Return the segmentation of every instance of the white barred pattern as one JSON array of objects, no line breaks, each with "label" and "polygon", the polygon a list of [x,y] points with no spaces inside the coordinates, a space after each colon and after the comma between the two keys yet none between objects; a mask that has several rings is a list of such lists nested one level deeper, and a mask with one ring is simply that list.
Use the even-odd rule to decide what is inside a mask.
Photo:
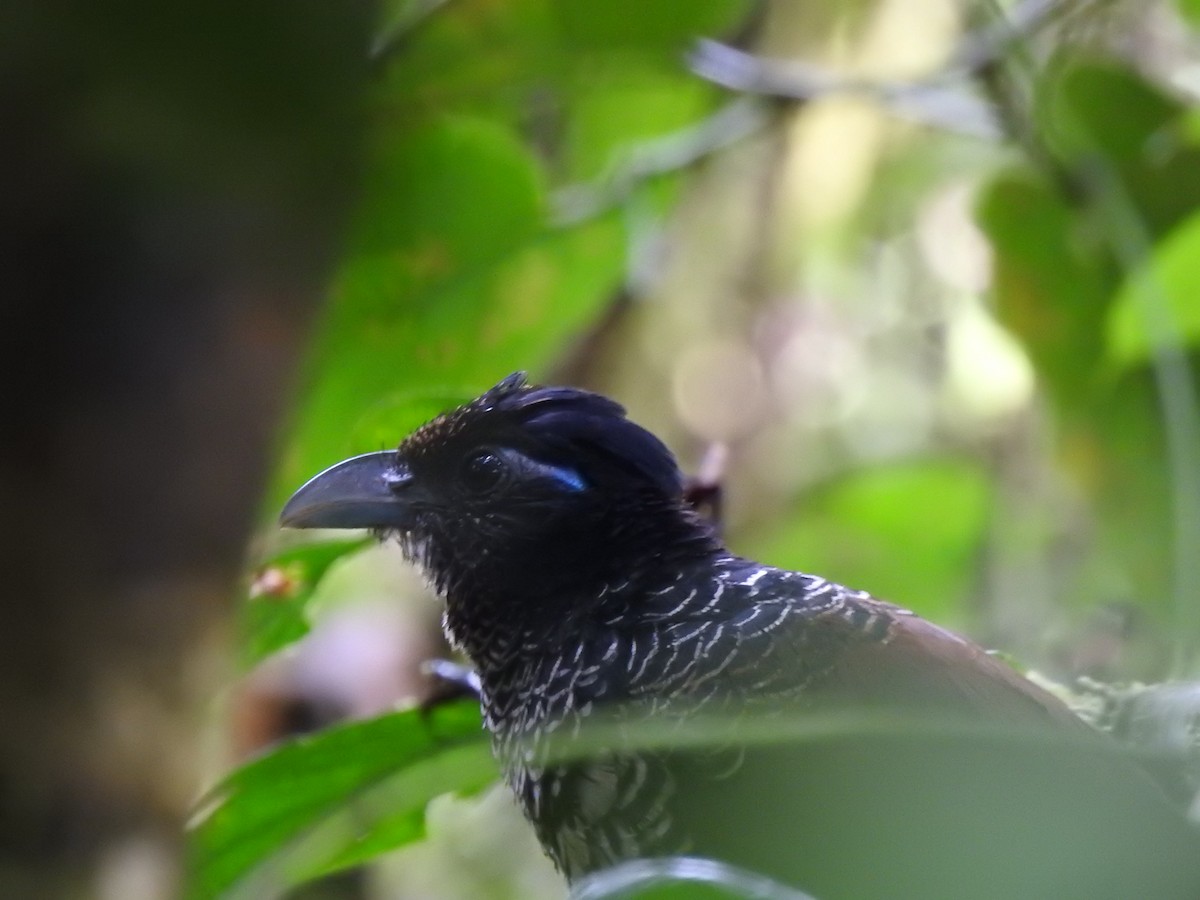
[{"label": "white barred pattern", "polygon": [[[908,612],[816,576],[775,569],[735,557],[723,557],[692,572],[680,572],[670,584],[650,591],[635,591],[636,578],[600,592],[613,611],[572,635],[573,645],[547,648],[537,655],[497,646],[480,665],[485,719],[508,779],[553,858],[569,877],[634,856],[686,852],[687,837],[673,831],[670,812],[673,784],[662,756],[615,751],[567,766],[546,763],[550,742],[563,732],[575,737],[596,705],[612,704],[623,721],[664,714],[678,718],[718,703],[722,709],[799,699],[811,683],[826,674],[849,639],[888,641],[891,621]],[[740,755],[714,752],[714,779],[736,770]],[[849,627],[829,629],[830,620],[840,620]]]}]

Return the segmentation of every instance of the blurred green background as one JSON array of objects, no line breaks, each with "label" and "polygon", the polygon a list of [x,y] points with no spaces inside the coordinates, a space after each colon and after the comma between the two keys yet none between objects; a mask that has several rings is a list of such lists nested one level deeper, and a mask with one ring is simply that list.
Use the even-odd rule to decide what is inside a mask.
[{"label": "blurred green background", "polygon": [[[185,699],[187,728],[152,723],[145,732],[208,748],[171,783],[190,802],[197,770],[218,787],[199,807],[182,882],[194,896],[419,897],[564,897],[564,890],[503,792],[487,791],[495,773],[470,704],[431,724],[396,705],[429,692],[420,661],[444,654],[437,604],[392,548],[278,532],[273,518],[292,489],[337,459],[395,445],[414,426],[522,368],[536,381],[578,384],[610,394],[668,442],[689,473],[720,457],[728,542],[739,553],[861,587],[966,633],[1055,680],[1148,681],[1195,677],[1200,647],[1200,419],[1195,362],[1200,316],[1200,5],[1193,0],[851,0],[658,0],[392,0],[301,13],[273,4],[244,22],[232,6],[160,18],[146,5],[61,18],[34,7],[14,20],[4,73],[39,73],[26,156],[62,146],[66,177],[35,182],[25,200],[35,210],[79,184],[101,185],[158,265],[184,258],[183,274],[145,291],[173,302],[206,271],[237,352],[162,353],[182,366],[212,358],[243,379],[195,378],[214,393],[163,390],[189,403],[203,459],[178,476],[191,501],[227,487],[242,499],[225,521],[225,568],[206,588],[206,626],[179,639],[206,662]],[[295,296],[322,301],[312,325],[301,307],[263,312],[246,298]],[[221,431],[209,425],[255,390],[271,399]],[[248,531],[250,563],[234,609],[224,599]],[[21,36],[69,34],[80,54]],[[214,478],[222,462],[258,477]],[[155,797],[170,822],[184,804]],[[125,235],[99,217],[95,233]]]}]

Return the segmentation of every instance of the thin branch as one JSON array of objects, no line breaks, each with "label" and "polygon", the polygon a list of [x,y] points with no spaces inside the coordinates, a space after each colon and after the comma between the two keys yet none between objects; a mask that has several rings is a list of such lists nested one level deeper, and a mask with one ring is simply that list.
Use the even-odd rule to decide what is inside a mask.
[{"label": "thin branch", "polygon": [[570,226],[594,217],[625,201],[641,182],[687,168],[715,152],[735,144],[763,128],[770,119],[770,110],[756,98],[737,98],[706,119],[671,134],[635,145],[594,182],[568,186],[555,192],[551,200],[553,223],[560,227]]},{"label": "thin branch", "polygon": [[834,94],[856,94],[876,100],[900,117],[975,137],[997,140],[1002,134],[991,106],[976,96],[964,85],[943,83],[941,75],[934,79],[912,82],[892,82],[843,77],[817,65],[800,61],[766,59],[711,40],[701,40],[690,57],[691,68],[698,76],[727,88],[748,94],[798,101],[807,101]]},{"label": "thin branch", "polygon": [[900,117],[977,137],[996,140],[1004,134],[994,107],[971,91],[968,79],[1003,59],[1015,45],[1026,40],[1057,17],[1065,7],[1054,0],[1027,0],[1016,7],[1008,20],[983,27],[966,35],[947,66],[934,75],[912,82],[849,78],[804,61],[766,59],[715,41],[700,40],[690,58],[691,68],[698,76],[729,89],[748,94],[800,101],[838,93],[860,94],[876,100]]},{"label": "thin branch", "polygon": [[998,63],[1008,56],[1014,47],[1024,44],[1046,27],[1060,20],[1072,10],[1072,4],[1058,0],[1026,0],[1012,9],[1007,15],[998,15],[995,20],[968,33],[961,39],[957,50],[944,71],[945,75],[969,76]]}]

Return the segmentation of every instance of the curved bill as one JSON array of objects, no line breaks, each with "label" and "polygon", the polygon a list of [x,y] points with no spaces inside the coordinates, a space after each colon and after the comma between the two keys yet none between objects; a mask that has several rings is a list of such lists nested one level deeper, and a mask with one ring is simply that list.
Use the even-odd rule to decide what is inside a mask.
[{"label": "curved bill", "polygon": [[280,515],[280,525],[293,528],[406,528],[411,520],[409,503],[404,497],[402,488],[411,482],[412,476],[398,460],[395,451],[381,451],[357,456],[338,463],[318,474],[296,491],[286,503]]}]

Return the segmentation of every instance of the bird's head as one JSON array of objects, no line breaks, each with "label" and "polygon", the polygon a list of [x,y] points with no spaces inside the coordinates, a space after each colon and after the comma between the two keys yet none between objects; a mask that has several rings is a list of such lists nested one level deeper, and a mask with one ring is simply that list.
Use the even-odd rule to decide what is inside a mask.
[{"label": "bird's head", "polygon": [[598,588],[644,561],[665,555],[708,552],[716,543],[710,528],[693,514],[682,498],[683,480],[675,459],[658,438],[626,418],[622,406],[604,397],[574,388],[530,386],[518,372],[474,400],[427,423],[404,440],[396,450],[366,454],[339,463],[313,478],[293,495],[281,514],[282,525],[293,527],[368,528],[396,538],[452,603],[457,596],[518,599],[526,610],[539,599]]}]

